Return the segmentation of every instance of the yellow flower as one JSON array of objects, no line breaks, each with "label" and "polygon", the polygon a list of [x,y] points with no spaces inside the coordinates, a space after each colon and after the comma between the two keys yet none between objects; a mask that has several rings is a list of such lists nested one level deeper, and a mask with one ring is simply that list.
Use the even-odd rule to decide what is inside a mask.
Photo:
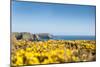
[{"label": "yellow flower", "polygon": [[70,49],[66,49],[66,52],[67,56],[71,56],[72,54],[72,53]]},{"label": "yellow flower", "polygon": [[41,54],[39,53],[33,53],[34,56],[41,56]]},{"label": "yellow flower", "polygon": [[26,48],[26,51],[31,51],[33,49],[31,48]]},{"label": "yellow flower", "polygon": [[17,45],[21,45],[21,43],[17,41],[16,44]]},{"label": "yellow flower", "polygon": [[40,64],[48,64],[50,62],[48,61],[50,60],[46,59]]},{"label": "yellow flower", "polygon": [[20,49],[20,53],[23,54],[25,51],[22,49]]},{"label": "yellow flower", "polygon": [[29,64],[39,64],[39,61],[36,57],[32,57],[30,61],[29,59]]},{"label": "yellow flower", "polygon": [[34,56],[33,55],[31,52],[25,52],[25,55],[27,59],[29,59]]},{"label": "yellow flower", "polygon": [[73,61],[79,61],[79,58],[74,56],[72,56]]},{"label": "yellow flower", "polygon": [[17,56],[16,66],[17,65],[23,65],[23,58],[19,56]]}]

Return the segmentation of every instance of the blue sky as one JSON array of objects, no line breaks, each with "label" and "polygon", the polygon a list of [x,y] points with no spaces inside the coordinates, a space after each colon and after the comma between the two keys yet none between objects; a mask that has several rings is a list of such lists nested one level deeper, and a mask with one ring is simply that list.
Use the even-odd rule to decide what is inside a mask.
[{"label": "blue sky", "polygon": [[13,1],[12,4],[12,31],[15,32],[23,32],[40,33],[48,33],[56,35],[95,35],[95,6],[85,6],[87,5],[83,6],[79,5],[65,4],[67,5],[63,4],[52,4],[42,3],[26,2],[19,2]]}]

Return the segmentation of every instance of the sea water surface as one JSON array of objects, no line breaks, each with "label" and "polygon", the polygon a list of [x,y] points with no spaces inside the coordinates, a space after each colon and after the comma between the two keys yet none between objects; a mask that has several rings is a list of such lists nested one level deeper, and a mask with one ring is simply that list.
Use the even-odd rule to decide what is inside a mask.
[{"label": "sea water surface", "polygon": [[60,35],[56,35],[58,36],[53,36],[53,38],[51,39],[58,40],[95,40],[97,38],[94,36],[70,36]]}]

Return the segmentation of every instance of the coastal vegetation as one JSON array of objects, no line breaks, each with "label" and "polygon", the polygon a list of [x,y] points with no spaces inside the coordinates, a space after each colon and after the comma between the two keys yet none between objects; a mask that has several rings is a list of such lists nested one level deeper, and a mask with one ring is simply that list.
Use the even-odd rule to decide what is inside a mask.
[{"label": "coastal vegetation", "polygon": [[[11,40],[12,38],[11,49],[11,65],[14,66],[29,65],[45,64],[63,63],[76,62],[92,61],[95,61],[96,59],[96,45],[95,40],[55,40],[51,39],[45,40],[37,40],[39,39],[34,40],[35,38],[32,40],[26,38],[26,39],[21,38],[17,39],[13,33]],[[19,34],[16,35],[19,36]],[[29,36],[32,37],[32,36],[33,35]],[[27,37],[26,35],[25,37]]]}]

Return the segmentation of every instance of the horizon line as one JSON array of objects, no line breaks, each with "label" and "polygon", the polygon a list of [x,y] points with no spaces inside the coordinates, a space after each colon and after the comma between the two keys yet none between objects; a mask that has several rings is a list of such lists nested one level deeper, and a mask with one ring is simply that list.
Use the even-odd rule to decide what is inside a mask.
[{"label": "horizon line", "polygon": [[[79,34],[75,35],[65,34],[56,34],[48,33],[44,32],[47,34],[53,35],[56,36],[54,35],[58,36],[62,36],[60,35],[67,36],[97,36],[95,35],[79,35],[81,34],[77,35]],[[17,32],[20,33],[27,33],[38,34],[44,34],[42,33],[38,33],[26,32]],[[16,32],[12,32],[10,33],[14,33]]]}]

